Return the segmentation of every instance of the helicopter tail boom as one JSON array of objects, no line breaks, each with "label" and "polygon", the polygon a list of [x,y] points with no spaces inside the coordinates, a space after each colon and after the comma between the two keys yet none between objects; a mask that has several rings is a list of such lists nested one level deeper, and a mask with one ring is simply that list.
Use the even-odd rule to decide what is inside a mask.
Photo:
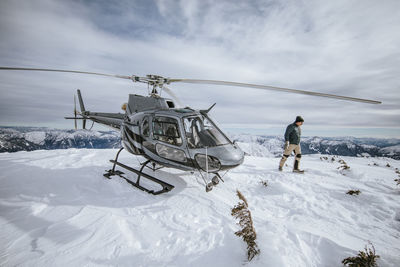
[{"label": "helicopter tail boom", "polygon": [[[78,88],[77,91],[78,99],[79,103],[81,112],[77,112],[75,106],[74,111],[74,117],[65,117],[65,119],[74,119],[75,121],[75,126],[77,120],[82,120],[82,128],[86,130],[86,120],[90,120],[94,122],[108,126],[116,130],[119,130],[123,120],[124,116],[124,114],[118,113],[112,113],[94,112],[86,111],[81,93],[81,92]],[[78,114],[81,117],[77,117]]]}]

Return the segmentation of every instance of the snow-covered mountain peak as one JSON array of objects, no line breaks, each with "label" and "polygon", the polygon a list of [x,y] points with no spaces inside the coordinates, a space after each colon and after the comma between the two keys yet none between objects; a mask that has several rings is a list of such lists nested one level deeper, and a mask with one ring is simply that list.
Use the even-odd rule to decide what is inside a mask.
[{"label": "snow-covered mountain peak", "polygon": [[[14,152],[23,150],[28,151],[43,149],[47,150],[54,149],[79,148],[115,148],[120,147],[120,136],[118,132],[112,131],[62,130],[44,128],[24,127],[4,127],[0,129],[0,152]],[[383,156],[400,159],[400,152],[398,148],[400,141],[399,139],[385,139],[342,137],[315,137],[303,137],[301,142],[302,154],[324,154],[348,156],[361,156],[366,155],[374,157],[379,157]],[[280,157],[282,153],[284,141],[282,137],[278,136],[270,136],[243,134],[230,134],[231,139],[237,142],[242,149],[249,155],[264,157]]]}]

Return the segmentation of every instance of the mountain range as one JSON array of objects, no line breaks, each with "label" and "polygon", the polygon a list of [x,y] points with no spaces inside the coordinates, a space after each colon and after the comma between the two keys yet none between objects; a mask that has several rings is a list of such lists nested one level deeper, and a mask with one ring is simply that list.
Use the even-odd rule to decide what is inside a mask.
[{"label": "mountain range", "polygon": [[[109,148],[121,148],[119,132],[111,131],[66,130],[34,127],[0,127],[0,152],[8,152],[78,148],[94,148],[98,149]],[[370,157],[389,157],[395,159],[400,160],[400,139],[366,138],[344,137],[303,137],[301,142],[302,154],[321,154],[347,156]],[[228,134],[232,141],[237,142],[242,149],[248,154],[254,156],[278,157],[282,155],[282,149],[284,142],[283,138],[279,136],[268,136],[244,134]]]}]

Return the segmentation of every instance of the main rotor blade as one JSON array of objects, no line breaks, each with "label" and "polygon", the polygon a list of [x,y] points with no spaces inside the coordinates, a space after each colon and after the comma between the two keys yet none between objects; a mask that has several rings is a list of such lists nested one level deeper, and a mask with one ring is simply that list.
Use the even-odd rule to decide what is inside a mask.
[{"label": "main rotor blade", "polygon": [[184,83],[203,84],[207,84],[222,85],[229,86],[248,87],[258,89],[278,91],[308,95],[332,98],[350,101],[366,103],[373,104],[380,104],[383,102],[373,100],[358,98],[338,95],[322,93],[302,90],[284,88],[271,86],[251,84],[246,83],[232,82],[226,81],[210,80],[188,79],[169,79],[169,82],[180,82]]},{"label": "main rotor blade", "polygon": [[92,72],[78,71],[73,70],[53,69],[31,68],[3,67],[0,67],[0,70],[34,71],[60,72],[69,73],[75,73],[84,74],[95,75],[127,79],[131,80],[135,82],[142,82],[155,85],[163,86],[164,82],[168,84],[172,82],[192,83],[197,84],[210,84],[230,86],[248,87],[251,88],[268,90],[279,91],[301,94],[324,97],[350,101],[366,103],[371,104],[381,104],[380,101],[358,98],[338,95],[315,92],[302,90],[293,89],[270,86],[226,81],[212,80],[188,79],[166,79],[160,82],[158,78],[163,78],[157,76],[155,81],[153,77],[139,77],[134,75],[130,76],[122,75],[108,74]]},{"label": "main rotor blade", "polygon": [[78,71],[73,70],[53,69],[32,68],[26,68],[8,67],[0,67],[0,70],[8,70],[27,71],[38,71],[55,72],[74,73],[84,74],[95,75],[111,77],[126,79],[132,79],[132,77],[130,76],[122,75],[108,74],[92,72]]},{"label": "main rotor blade", "polygon": [[165,91],[176,101],[179,106],[183,107],[182,102],[180,100],[175,94],[172,90],[164,85],[163,85],[162,89],[163,87],[164,90]]}]

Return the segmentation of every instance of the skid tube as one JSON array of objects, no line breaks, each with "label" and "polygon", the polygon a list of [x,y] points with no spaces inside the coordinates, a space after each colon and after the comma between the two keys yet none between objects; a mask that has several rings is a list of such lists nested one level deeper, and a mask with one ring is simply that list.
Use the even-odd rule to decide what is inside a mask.
[{"label": "skid tube", "polygon": [[[118,162],[118,157],[123,148],[121,148],[118,152],[116,156],[115,160],[110,160],[111,163],[113,163],[113,168],[107,171],[103,176],[111,180],[111,176],[117,175],[133,186],[142,190],[150,194],[156,195],[168,192],[172,190],[174,186],[156,178],[150,175],[143,172],[144,167],[152,160],[147,160],[142,166],[139,171],[133,168]],[[162,189],[157,191],[151,190],[140,185],[140,179],[141,177],[145,178],[161,185]],[[115,169],[116,165],[117,165],[127,170],[137,174],[137,178],[136,183],[132,181],[123,175],[125,173]]]}]

